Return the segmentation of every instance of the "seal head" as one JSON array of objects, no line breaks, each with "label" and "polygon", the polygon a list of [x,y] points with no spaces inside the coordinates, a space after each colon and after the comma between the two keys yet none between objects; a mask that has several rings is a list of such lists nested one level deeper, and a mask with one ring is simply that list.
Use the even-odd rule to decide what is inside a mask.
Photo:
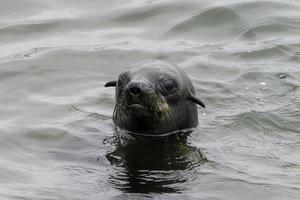
[{"label": "seal head", "polygon": [[195,91],[191,81],[184,71],[175,65],[157,60],[150,60],[138,64],[131,69],[120,74],[117,81],[106,82],[105,87],[116,87],[116,103],[113,116],[113,121],[117,126],[130,132],[152,135],[157,135],[179,130],[196,127],[198,124],[198,117],[197,104],[205,107],[204,103],[195,96]]}]

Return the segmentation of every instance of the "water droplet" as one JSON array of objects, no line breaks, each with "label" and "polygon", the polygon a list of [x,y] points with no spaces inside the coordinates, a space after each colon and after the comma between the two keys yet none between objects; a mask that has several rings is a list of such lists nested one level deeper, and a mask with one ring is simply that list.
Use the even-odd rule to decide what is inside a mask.
[{"label": "water droplet", "polygon": [[260,82],[260,85],[265,86],[266,84],[266,82]]},{"label": "water droplet", "polygon": [[284,79],[287,78],[286,74],[280,74],[279,77],[280,79]]}]

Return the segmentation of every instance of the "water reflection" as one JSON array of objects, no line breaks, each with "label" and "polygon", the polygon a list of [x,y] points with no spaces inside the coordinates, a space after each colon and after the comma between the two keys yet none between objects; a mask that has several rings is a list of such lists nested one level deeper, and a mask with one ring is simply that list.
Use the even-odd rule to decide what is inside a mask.
[{"label": "water reflection", "polygon": [[148,138],[147,140],[133,139],[120,139],[114,151],[106,155],[107,159],[115,166],[115,171],[113,175],[111,175],[110,180],[114,187],[126,192],[135,193],[167,193],[180,192],[184,189],[181,183],[185,182],[189,179],[184,173],[196,167],[202,165],[208,161],[198,149],[188,144],[186,136],[181,136],[179,134],[162,139]]}]

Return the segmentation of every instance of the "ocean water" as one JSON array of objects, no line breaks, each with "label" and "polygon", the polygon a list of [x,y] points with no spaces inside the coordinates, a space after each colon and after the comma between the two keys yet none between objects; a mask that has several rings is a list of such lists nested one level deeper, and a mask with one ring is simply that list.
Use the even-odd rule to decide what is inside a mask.
[{"label": "ocean water", "polygon": [[[233,0],[126,0],[97,1],[61,0],[1,0],[0,13],[0,184],[0,199],[18,200],[49,199],[126,199],[243,200],[262,199],[267,200],[300,199],[300,5],[300,1],[294,0],[243,1]],[[186,71],[193,81],[197,95],[207,104],[205,109],[199,108],[199,125],[186,140],[169,141],[165,144],[147,144],[124,138],[116,133],[112,120],[114,102],[114,88],[104,88],[104,82],[114,79],[133,64],[146,59],[159,59],[175,63]]]}]

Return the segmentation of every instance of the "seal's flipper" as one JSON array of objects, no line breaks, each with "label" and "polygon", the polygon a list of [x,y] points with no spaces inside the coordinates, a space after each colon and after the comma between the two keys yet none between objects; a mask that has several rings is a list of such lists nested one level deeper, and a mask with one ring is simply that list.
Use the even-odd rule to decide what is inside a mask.
[{"label": "seal's flipper", "polygon": [[204,108],[205,108],[205,104],[197,97],[193,94],[191,92],[188,98],[188,100],[189,100],[203,107]]},{"label": "seal's flipper", "polygon": [[116,87],[117,81],[110,81],[104,84],[106,85],[103,86],[108,87]]}]

